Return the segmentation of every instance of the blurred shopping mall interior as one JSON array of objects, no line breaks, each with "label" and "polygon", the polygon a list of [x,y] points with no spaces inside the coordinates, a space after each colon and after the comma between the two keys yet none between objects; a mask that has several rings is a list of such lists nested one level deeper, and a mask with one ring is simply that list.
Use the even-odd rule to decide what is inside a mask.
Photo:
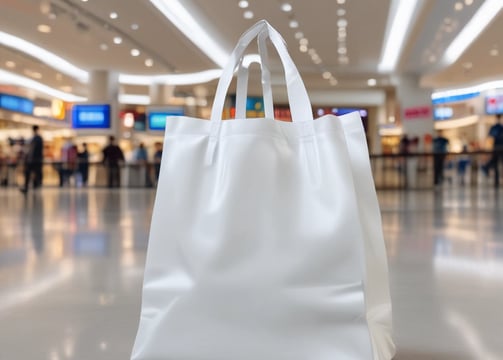
[{"label": "blurred shopping mall interior", "polygon": [[[503,342],[498,338],[503,316],[499,308],[503,294],[503,186],[497,175],[503,170],[503,146],[493,131],[503,110],[503,0],[269,0],[0,0],[0,325],[0,360],[129,359],[138,323],[145,256],[162,152],[166,125],[172,115],[209,119],[219,79],[240,34],[263,18],[281,33],[309,94],[314,117],[359,112],[365,130],[375,184],[379,199],[388,254],[397,360],[416,359],[503,359]],[[264,118],[260,56],[254,42],[243,57],[243,66],[249,69],[246,118]],[[269,45],[269,63],[276,121],[291,121],[285,76],[280,58]],[[25,188],[26,164],[34,137],[34,126],[41,139],[41,169],[31,171]],[[222,119],[235,119],[238,99],[235,79],[227,94]],[[103,161],[111,136],[121,152],[106,155],[118,160],[118,171],[112,175]]]}]

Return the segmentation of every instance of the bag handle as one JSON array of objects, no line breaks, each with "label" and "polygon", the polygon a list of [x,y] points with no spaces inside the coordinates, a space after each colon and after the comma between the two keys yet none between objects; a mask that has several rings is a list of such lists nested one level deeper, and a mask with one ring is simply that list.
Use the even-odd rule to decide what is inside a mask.
[{"label": "bag handle", "polygon": [[288,52],[284,41],[280,34],[265,20],[261,20],[253,26],[242,35],[232,53],[219,81],[212,109],[210,131],[208,147],[205,160],[207,164],[211,164],[218,141],[222,119],[225,97],[233,77],[234,71],[245,50],[253,39],[262,33],[267,34],[277,51],[283,65],[286,79],[286,84],[290,108],[293,122],[305,123],[303,127],[303,132],[312,136],[313,116],[310,101],[302,79]]},{"label": "bag handle", "polygon": [[[264,104],[264,110],[266,118],[274,119],[274,113],[272,92],[271,83],[271,77],[269,69],[267,43],[266,45],[267,33],[260,33],[258,37],[258,45],[262,77],[262,85]],[[247,91],[249,74],[249,69],[244,63],[244,56],[240,61],[237,78],[236,105],[236,111],[235,118],[245,118],[246,116]]]},{"label": "bag handle", "polygon": [[[258,47],[259,51],[262,77],[262,87],[264,103],[264,110],[266,118],[274,119],[274,112],[272,91],[271,82],[271,77],[269,69],[269,60],[267,46],[266,42],[267,38],[267,33],[259,33],[258,40]],[[246,118],[246,113],[247,87],[248,83],[249,71],[247,67],[243,64],[244,57],[240,62],[237,79],[236,104],[236,113],[235,118]]]}]

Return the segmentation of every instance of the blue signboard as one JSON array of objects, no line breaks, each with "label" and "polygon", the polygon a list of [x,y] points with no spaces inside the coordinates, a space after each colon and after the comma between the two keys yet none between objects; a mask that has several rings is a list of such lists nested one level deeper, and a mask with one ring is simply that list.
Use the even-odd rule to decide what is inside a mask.
[{"label": "blue signboard", "polygon": [[184,108],[172,108],[170,109],[159,110],[148,112],[148,126],[150,130],[160,130],[164,131],[165,129],[167,118],[173,116],[184,116]]},{"label": "blue signboard", "polygon": [[25,98],[17,96],[5,94],[0,94],[0,108],[2,108],[11,111],[18,112],[31,115],[32,113],[33,115],[34,103],[32,100]]},{"label": "blue signboard", "polygon": [[109,104],[84,104],[80,105],[74,105],[72,109],[72,127],[76,129],[105,129],[110,128],[110,124],[111,110]]},{"label": "blue signboard", "polygon": [[480,92],[472,92],[474,93],[469,93],[458,95],[456,95],[441,97],[433,99],[432,100],[433,105],[445,104],[446,103],[458,102],[466,100],[480,96]]}]

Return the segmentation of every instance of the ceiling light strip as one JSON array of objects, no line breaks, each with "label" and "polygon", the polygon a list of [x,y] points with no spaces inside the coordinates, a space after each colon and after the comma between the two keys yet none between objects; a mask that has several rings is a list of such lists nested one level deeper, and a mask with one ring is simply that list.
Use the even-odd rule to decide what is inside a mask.
[{"label": "ceiling light strip", "polygon": [[480,92],[502,88],[503,88],[503,80],[494,80],[496,81],[491,81],[468,87],[437,91],[432,94],[431,98],[433,100],[441,98],[454,96],[458,96]]},{"label": "ceiling light strip", "polygon": [[1,82],[23,87],[38,91],[47,95],[69,102],[79,102],[86,101],[87,98],[78,96],[61,91],[50,87],[46,85],[25,77],[20,75],[9,72],[8,71],[0,70],[0,80]]},{"label": "ceiling light strip", "polygon": [[36,45],[25,40],[7,33],[0,31],[0,44],[7,47],[14,49],[37,59],[60,72],[77,79],[81,82],[88,82],[89,74],[84,70],[79,68],[68,61]]},{"label": "ceiling light strip", "polygon": [[441,62],[445,65],[450,65],[459,59],[459,58],[474,41],[487,27],[503,8],[503,0],[486,0],[479,8],[468,23],[463,28],[449,46],[445,52]]},{"label": "ceiling light strip", "polygon": [[407,38],[414,24],[413,18],[415,13],[417,14],[424,1],[422,0],[410,0],[406,1],[398,0],[393,0],[391,4],[382,54],[378,69],[381,72],[391,72],[395,69]]},{"label": "ceiling light strip", "polygon": [[219,66],[223,68],[226,64],[230,54],[221,47],[215,39],[215,36],[210,35],[207,30],[201,26],[202,21],[198,20],[185,8],[179,0],[151,0],[149,1],[191,41],[208,57]]}]

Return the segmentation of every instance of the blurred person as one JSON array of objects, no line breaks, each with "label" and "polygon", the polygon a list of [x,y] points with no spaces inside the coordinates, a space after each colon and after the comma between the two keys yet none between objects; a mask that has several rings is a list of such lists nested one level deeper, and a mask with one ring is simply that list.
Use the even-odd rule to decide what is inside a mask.
[{"label": "blurred person", "polygon": [[89,154],[87,144],[85,141],[83,144],[82,142],[82,151],[78,153],[78,171],[81,177],[82,182],[82,186],[87,186],[88,181],[89,167]]},{"label": "blurred person", "polygon": [[3,186],[7,186],[8,182],[8,166],[7,168],[8,160],[8,155],[4,150],[4,149],[1,143],[0,146],[0,185]]},{"label": "blurred person", "polygon": [[120,165],[125,159],[124,154],[120,147],[115,144],[115,136],[109,136],[109,143],[103,150],[103,163],[107,169],[107,184],[109,188],[116,187],[120,187],[121,183],[120,174]]},{"label": "blurred person", "polygon": [[444,178],[444,167],[445,161],[448,151],[449,144],[449,140],[443,136],[443,132],[441,130],[437,131],[437,136],[433,140],[433,146],[434,168],[434,185],[436,186],[441,184]]},{"label": "blurred person", "polygon": [[155,152],[153,157],[155,170],[155,174],[156,184],[158,181],[160,172],[161,162],[163,150],[162,143],[156,141],[155,146]]},{"label": "blurred person", "polygon": [[470,164],[470,158],[468,154],[469,149],[469,145],[468,141],[466,137],[466,133],[462,133],[461,138],[462,151],[462,155],[459,156],[459,159],[457,165],[457,172],[460,185],[465,185],[466,171]]},{"label": "blurred person", "polygon": [[137,163],[143,163],[147,162],[148,158],[148,154],[143,142],[142,141],[139,145],[139,147],[135,149],[133,156],[133,161]]},{"label": "blurred person", "polygon": [[133,161],[138,164],[145,167],[145,186],[147,187],[151,187],[152,185],[152,181],[150,175],[150,166],[148,163],[148,153],[143,142],[142,141],[137,149],[135,149],[133,157]]},{"label": "blurred person", "polygon": [[60,179],[59,186],[62,187],[70,182],[70,178],[74,175],[76,169],[77,163],[77,149],[75,145],[72,140],[68,138],[61,149],[61,154],[60,161],[61,159],[60,170]]},{"label": "blurred person", "polygon": [[32,128],[34,136],[29,142],[27,151],[24,157],[24,186],[20,190],[22,193],[27,194],[32,174],[34,175],[33,182],[33,188],[35,189],[41,186],[42,182],[43,149],[44,145],[43,140],[39,133],[39,126],[35,124]]},{"label": "blurred person", "polygon": [[487,177],[490,169],[494,169],[494,185],[496,188],[499,187],[499,164],[501,160],[503,163],[503,126],[501,122],[501,114],[496,115],[496,123],[490,128],[488,136],[493,139],[492,152],[491,157],[487,163],[482,166],[483,171]]}]

